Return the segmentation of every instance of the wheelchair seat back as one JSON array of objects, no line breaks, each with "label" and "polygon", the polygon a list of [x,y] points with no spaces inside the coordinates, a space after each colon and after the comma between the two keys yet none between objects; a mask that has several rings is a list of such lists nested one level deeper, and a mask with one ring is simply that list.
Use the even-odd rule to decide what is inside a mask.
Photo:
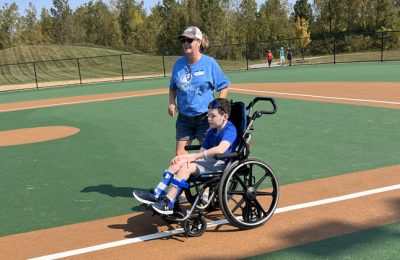
[{"label": "wheelchair seat back", "polygon": [[229,119],[235,126],[237,130],[238,134],[238,136],[242,136],[247,126],[247,120],[246,107],[244,103],[242,102],[231,102],[231,111]]}]

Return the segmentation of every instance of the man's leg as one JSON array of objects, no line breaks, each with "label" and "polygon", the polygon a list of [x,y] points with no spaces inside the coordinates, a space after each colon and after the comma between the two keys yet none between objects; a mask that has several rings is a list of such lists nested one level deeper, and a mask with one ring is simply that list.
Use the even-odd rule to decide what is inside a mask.
[{"label": "man's leg", "polygon": [[187,145],[191,145],[192,141],[190,140],[180,140],[176,142],[176,155],[188,154],[186,153],[188,153],[185,149],[186,144]]}]

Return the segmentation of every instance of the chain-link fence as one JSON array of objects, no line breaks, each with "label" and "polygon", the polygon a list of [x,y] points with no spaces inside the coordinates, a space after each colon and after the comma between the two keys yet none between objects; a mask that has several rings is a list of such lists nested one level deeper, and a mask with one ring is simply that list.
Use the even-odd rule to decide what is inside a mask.
[{"label": "chain-link fence", "polygon": [[[306,38],[275,40],[252,43],[237,44],[228,46],[210,46],[206,53],[216,59],[223,70],[240,70],[267,67],[266,56],[267,51],[272,50],[274,57],[272,66],[280,66],[280,50],[283,46],[285,53],[285,62],[282,66],[292,66],[310,64],[343,63],[347,62],[400,61],[400,31],[364,33],[354,34],[337,34],[330,36],[322,36],[318,38]],[[126,54],[90,57],[84,57],[65,59],[0,65],[0,91],[35,88],[72,84],[79,84],[106,81],[122,81],[136,78],[153,77],[165,77],[171,73],[174,62],[180,56],[168,56],[163,51],[164,55],[150,54]],[[291,60],[287,59],[288,49],[292,54]]]}]

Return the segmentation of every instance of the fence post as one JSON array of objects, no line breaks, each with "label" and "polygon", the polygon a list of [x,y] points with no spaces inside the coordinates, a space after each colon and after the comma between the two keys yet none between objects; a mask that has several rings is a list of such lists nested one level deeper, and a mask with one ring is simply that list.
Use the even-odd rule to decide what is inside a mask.
[{"label": "fence post", "polygon": [[164,52],[164,48],[162,48],[162,57],[163,69],[164,79],[166,77],[166,73],[165,62]]},{"label": "fence post", "polygon": [[77,62],[79,76],[80,84],[82,84],[82,81],[80,67],[79,58],[76,58]]},{"label": "fence post", "polygon": [[248,44],[246,41],[245,46],[245,50],[246,64],[246,70],[249,70],[248,61]]},{"label": "fence post", "polygon": [[[288,47],[289,45],[287,52],[288,54],[290,50],[291,52],[291,38],[289,38],[288,41]],[[289,61],[289,66],[291,66],[292,57],[291,55],[291,59]]]},{"label": "fence post", "polygon": [[33,62],[34,73],[36,86],[36,87],[38,91],[38,84],[37,75],[35,62]]},{"label": "fence post", "polygon": [[124,83],[124,72],[123,67],[122,54],[120,54],[120,62],[121,72],[122,80]]},{"label": "fence post", "polygon": [[336,39],[334,38],[336,38],[334,34],[333,37],[333,44],[334,58],[334,64],[336,64]]},{"label": "fence post", "polygon": [[384,37],[384,33],[382,30],[381,35],[381,62],[383,62],[383,55],[384,43],[384,39],[383,35]]}]

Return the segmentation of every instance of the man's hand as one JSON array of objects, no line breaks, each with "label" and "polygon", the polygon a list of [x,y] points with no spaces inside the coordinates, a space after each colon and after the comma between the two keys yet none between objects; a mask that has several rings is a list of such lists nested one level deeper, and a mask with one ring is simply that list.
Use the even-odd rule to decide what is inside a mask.
[{"label": "man's hand", "polygon": [[171,117],[175,117],[174,116],[176,109],[176,104],[170,104],[168,107],[168,113]]}]

